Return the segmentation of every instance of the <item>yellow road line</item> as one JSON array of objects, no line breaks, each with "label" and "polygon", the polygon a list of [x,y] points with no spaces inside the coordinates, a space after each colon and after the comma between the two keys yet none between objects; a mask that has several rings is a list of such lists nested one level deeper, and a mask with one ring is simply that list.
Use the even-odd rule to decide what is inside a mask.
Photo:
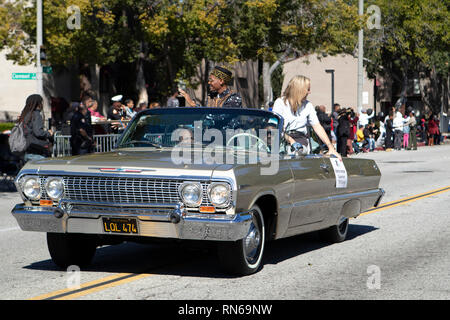
[{"label": "yellow road line", "polygon": [[70,293],[78,290],[82,290],[86,291],[88,287],[102,287],[102,284],[106,283],[110,283],[116,281],[120,281],[119,279],[133,275],[129,273],[121,273],[115,275],[109,276],[99,279],[88,282],[79,286],[81,287],[76,289],[72,288],[68,288],[41,295],[34,297],[29,300],[38,300],[53,299],[54,297],[71,295],[76,293]]},{"label": "yellow road line", "polygon": [[448,187],[445,187],[433,190],[423,193],[415,195],[401,199],[392,201],[385,203],[380,204],[378,207],[373,207],[366,211],[360,214],[360,216],[368,215],[369,214],[390,208],[391,208],[409,203],[415,201],[446,192],[450,191],[450,186],[446,186]]},{"label": "yellow road line", "polygon": [[79,297],[83,296],[110,288],[119,285],[128,283],[141,279],[142,279],[150,276],[154,274],[149,274],[143,273],[145,274],[137,274],[133,276],[124,278],[124,279],[109,281],[111,282],[101,285],[92,287],[92,288],[84,290],[77,291],[73,293],[58,297],[55,297],[54,300],[64,300],[75,299]]},{"label": "yellow road line", "polygon": [[[46,299],[57,300],[61,300],[74,299],[83,296],[109,288],[119,285],[128,283],[154,275],[149,273],[136,274],[134,273],[122,273],[110,276],[82,284],[79,289],[72,289],[70,288],[56,291],[31,298],[31,300],[42,300]],[[405,198],[384,203],[378,207],[374,207],[359,215],[362,216],[383,210],[406,204],[415,201],[450,191],[450,186],[437,189]]]}]

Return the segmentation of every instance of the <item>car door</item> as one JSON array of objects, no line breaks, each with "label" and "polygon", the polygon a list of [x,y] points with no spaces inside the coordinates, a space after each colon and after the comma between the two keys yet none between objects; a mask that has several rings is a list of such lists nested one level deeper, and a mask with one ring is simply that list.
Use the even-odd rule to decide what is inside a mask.
[{"label": "car door", "polygon": [[[339,168],[333,167],[332,161],[340,161],[336,159],[331,159],[328,157],[323,157],[324,162],[323,167],[329,169],[326,171],[327,179],[329,182],[329,208],[327,216],[323,218],[332,223],[338,219],[342,211],[343,205],[353,199],[358,192],[362,191],[361,184],[364,180],[364,176],[361,171],[360,162],[358,159],[345,158],[347,157],[342,158],[343,167]],[[345,178],[345,185],[342,183]],[[345,173],[341,172],[345,168]],[[340,173],[336,171],[340,169]],[[355,210],[360,210],[355,207]]]},{"label": "car door", "polygon": [[329,197],[332,192],[334,186],[330,185],[332,176],[329,172],[333,169],[327,166],[322,155],[309,155],[291,159],[290,164],[294,179],[294,193],[292,198],[293,206],[290,222],[290,228],[310,224],[321,222],[329,210]]}]

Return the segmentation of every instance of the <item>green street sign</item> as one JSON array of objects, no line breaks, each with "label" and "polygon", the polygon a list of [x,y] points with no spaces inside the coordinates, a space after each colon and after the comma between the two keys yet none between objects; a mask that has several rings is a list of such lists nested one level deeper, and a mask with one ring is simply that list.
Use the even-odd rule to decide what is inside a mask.
[{"label": "green street sign", "polygon": [[12,79],[15,80],[36,80],[36,73],[12,73]]},{"label": "green street sign", "polygon": [[43,69],[43,73],[50,74],[52,74],[52,67],[50,66],[44,66]]}]

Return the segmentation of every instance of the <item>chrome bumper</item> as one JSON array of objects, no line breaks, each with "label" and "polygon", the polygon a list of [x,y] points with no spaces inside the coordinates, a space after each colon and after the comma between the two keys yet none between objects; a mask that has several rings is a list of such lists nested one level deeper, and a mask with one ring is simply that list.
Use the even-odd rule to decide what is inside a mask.
[{"label": "chrome bumper", "polygon": [[251,211],[232,215],[222,214],[197,214],[186,211],[181,205],[147,206],[140,205],[126,206],[105,204],[67,203],[61,202],[58,207],[49,207],[27,206],[23,204],[18,204],[13,208],[12,213],[23,231],[33,231],[63,233],[112,234],[104,231],[102,220],[103,217],[135,218],[138,225],[138,233],[130,235],[136,236],[198,240],[235,241],[244,238],[248,233],[252,218]]}]

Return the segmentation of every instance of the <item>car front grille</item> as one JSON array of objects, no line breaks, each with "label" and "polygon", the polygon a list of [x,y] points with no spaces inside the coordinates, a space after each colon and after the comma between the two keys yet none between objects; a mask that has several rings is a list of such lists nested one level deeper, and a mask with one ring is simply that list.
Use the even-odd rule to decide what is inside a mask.
[{"label": "car front grille", "polygon": [[[68,200],[111,203],[130,204],[136,203],[145,204],[176,204],[182,202],[178,192],[179,187],[185,180],[172,179],[121,177],[81,176],[63,176],[65,186],[64,199]],[[199,181],[203,189],[203,196],[202,205],[207,207],[211,205],[207,195],[207,189],[212,181]],[[41,199],[50,199],[46,193],[44,186],[47,176],[41,176],[41,188],[42,192]]]}]

